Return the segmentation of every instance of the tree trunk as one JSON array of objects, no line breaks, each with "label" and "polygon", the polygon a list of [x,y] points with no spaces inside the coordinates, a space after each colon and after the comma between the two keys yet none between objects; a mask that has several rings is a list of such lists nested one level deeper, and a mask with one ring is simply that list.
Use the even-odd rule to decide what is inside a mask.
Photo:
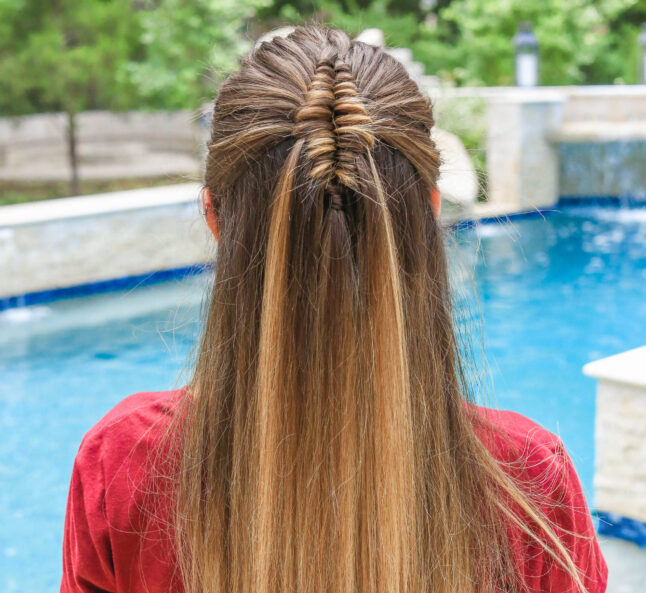
[{"label": "tree trunk", "polygon": [[69,162],[71,171],[70,184],[70,195],[79,195],[81,192],[78,171],[77,137],[76,130],[76,115],[73,111],[68,111],[67,116],[68,116],[67,137]]}]

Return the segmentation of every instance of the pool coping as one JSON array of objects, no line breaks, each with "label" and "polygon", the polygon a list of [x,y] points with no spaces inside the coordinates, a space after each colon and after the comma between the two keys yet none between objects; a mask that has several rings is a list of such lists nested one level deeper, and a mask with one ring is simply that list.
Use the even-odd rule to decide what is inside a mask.
[{"label": "pool coping", "polygon": [[187,182],[162,186],[157,186],[80,196],[75,196],[7,205],[2,207],[2,220],[0,220],[0,228],[21,226],[101,215],[119,213],[127,211],[152,209],[166,206],[194,202],[197,211],[200,184],[193,182]]},{"label": "pool coping", "polygon": [[[185,276],[199,274],[213,268],[213,263],[205,262],[191,265],[152,271],[140,274],[106,279],[68,286],[42,290],[15,295],[0,297],[0,312],[9,309],[56,301],[61,299],[109,292],[181,278]],[[646,201],[637,199],[599,196],[579,197],[562,196],[554,206],[523,211],[518,211],[516,206],[502,204],[479,204],[463,218],[444,222],[444,227],[450,230],[459,230],[473,227],[478,224],[497,224],[533,218],[543,218],[559,212],[562,207],[572,208],[581,207],[600,206],[612,209],[623,206],[632,207],[646,207]],[[168,203],[185,202],[196,186],[195,184],[183,184],[184,195],[179,198],[172,198],[169,192]],[[157,202],[138,206],[138,208],[157,207],[164,204]],[[90,209],[91,198],[75,198],[67,198],[68,200],[86,200]],[[118,210],[117,204],[111,204],[109,211]],[[132,194],[142,194],[144,190],[132,190]],[[18,224],[28,224],[22,219]],[[79,215],[90,215],[89,211]]]}]

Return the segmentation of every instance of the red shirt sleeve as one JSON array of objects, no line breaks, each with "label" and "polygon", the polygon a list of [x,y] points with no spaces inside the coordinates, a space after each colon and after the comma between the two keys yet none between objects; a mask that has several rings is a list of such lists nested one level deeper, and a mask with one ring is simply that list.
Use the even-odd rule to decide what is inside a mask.
[{"label": "red shirt sleeve", "polygon": [[166,481],[152,483],[151,461],[167,458],[159,448],[160,440],[171,414],[175,399],[183,390],[140,392],[126,397],[91,428],[82,440],[74,463],[69,491],[63,538],[63,570],[60,593],[166,593],[179,590],[179,577],[173,554],[171,534],[168,529],[168,498],[162,487]]},{"label": "red shirt sleeve", "polygon": [[[551,521],[560,540],[570,553],[575,565],[579,569],[582,582],[588,593],[605,593],[607,584],[608,569],[597,539],[591,514],[586,501],[578,475],[561,439],[555,436],[554,455],[547,481],[547,485],[551,493],[549,504],[545,506],[545,513]],[[550,568],[543,575],[540,590],[545,592],[564,593],[579,593],[574,581],[559,564],[548,560],[545,564]]]},{"label": "red shirt sleeve", "polygon": [[83,442],[74,463],[68,497],[63,540],[63,572],[61,584],[61,593],[92,593],[116,591],[110,536],[104,512],[104,482],[100,459],[96,458],[89,465]]},{"label": "red shirt sleeve", "polygon": [[[578,570],[582,582],[588,593],[604,593],[607,585],[608,569],[597,539],[592,518],[575,467],[560,438],[532,420],[516,412],[467,404],[477,433],[494,456],[511,476],[536,502],[550,523],[561,543],[565,546]],[[518,566],[518,575],[531,593],[581,593],[572,577],[544,549],[535,539],[523,533],[517,527],[509,525]],[[524,517],[529,528],[538,534],[541,541],[553,548],[551,543],[529,517]]]}]

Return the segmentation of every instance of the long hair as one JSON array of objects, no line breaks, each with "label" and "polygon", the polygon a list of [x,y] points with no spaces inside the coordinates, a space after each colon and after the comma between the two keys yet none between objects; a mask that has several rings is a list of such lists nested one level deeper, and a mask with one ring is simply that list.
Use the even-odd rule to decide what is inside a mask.
[{"label": "long hair", "polygon": [[522,590],[509,524],[536,541],[583,588],[573,561],[532,499],[499,465],[476,433],[464,383],[453,321],[442,230],[428,197],[438,178],[439,156],[430,134],[433,123],[430,103],[398,62],[381,50],[349,38],[343,31],[309,26],[257,46],[220,88],[214,107],[205,182],[213,197],[220,230],[215,279],[194,374],[177,416],[181,433],[173,520],[178,561],[186,593],[460,593]]}]

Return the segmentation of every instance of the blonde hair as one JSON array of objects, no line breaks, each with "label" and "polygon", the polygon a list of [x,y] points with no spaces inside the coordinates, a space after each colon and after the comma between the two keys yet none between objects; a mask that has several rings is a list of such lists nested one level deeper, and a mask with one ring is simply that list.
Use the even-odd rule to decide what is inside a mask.
[{"label": "blonde hair", "polygon": [[174,434],[180,435],[173,521],[177,556],[186,593],[325,593],[456,593],[524,590],[507,526],[513,526],[536,543],[585,591],[572,559],[532,497],[507,474],[478,437],[464,384],[453,324],[442,232],[428,197],[438,178],[439,156],[430,134],[433,121],[430,105],[399,63],[379,49],[351,39],[340,30],[301,26],[288,36],[259,44],[220,88],[214,108],[205,179],[218,215],[220,234],[215,281],[194,376],[178,413]]}]

